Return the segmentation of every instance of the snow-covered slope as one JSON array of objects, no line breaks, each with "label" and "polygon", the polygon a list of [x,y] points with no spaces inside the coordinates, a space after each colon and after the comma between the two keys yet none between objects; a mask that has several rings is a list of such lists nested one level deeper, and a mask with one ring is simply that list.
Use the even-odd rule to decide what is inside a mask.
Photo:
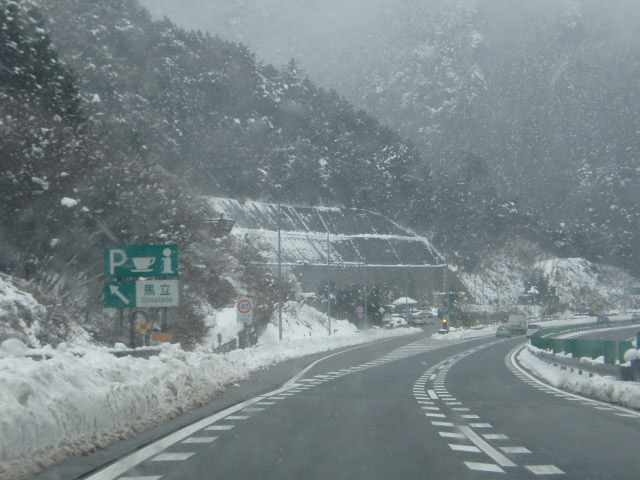
[{"label": "snow-covered slope", "polygon": [[560,302],[573,310],[586,310],[593,304],[609,309],[617,309],[623,306],[625,289],[640,282],[619,268],[594,263],[582,258],[556,258],[533,243],[520,237],[513,237],[501,248],[492,252],[488,252],[481,272],[471,273],[460,271],[458,273],[478,303],[495,307],[498,299],[502,309],[517,304],[519,298],[525,291],[527,284],[536,273],[541,274],[551,287],[558,287]]},{"label": "snow-covered slope", "polygon": [[58,306],[49,306],[43,305],[44,297],[36,289],[26,282],[4,274],[0,274],[0,342],[9,338],[15,338],[20,340],[28,346],[36,348],[46,343],[52,343],[56,344],[62,341],[70,342],[76,345],[89,345],[93,342],[87,331],[71,318]]},{"label": "snow-covered slope", "polygon": [[598,305],[610,308],[618,308],[622,306],[625,298],[625,290],[638,282],[625,272],[617,268],[606,265],[593,263],[582,258],[568,258],[564,259],[552,258],[537,262],[534,268],[539,269],[551,285],[557,286],[561,303],[567,304],[578,310],[585,310],[591,305]]}]

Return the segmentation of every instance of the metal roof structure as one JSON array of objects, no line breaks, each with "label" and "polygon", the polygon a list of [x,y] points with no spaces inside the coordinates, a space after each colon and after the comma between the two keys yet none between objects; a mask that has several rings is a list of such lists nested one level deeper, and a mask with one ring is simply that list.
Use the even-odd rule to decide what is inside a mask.
[{"label": "metal roof structure", "polygon": [[[366,210],[320,207],[299,207],[280,205],[280,219],[282,262],[291,265],[318,265],[327,263],[327,252],[332,264],[367,264],[373,266],[402,266],[406,267],[427,266],[444,266],[444,259],[425,238],[405,229],[383,216]],[[230,199],[213,197],[208,200],[216,211],[236,220],[233,232],[258,238],[266,244],[265,254],[272,261],[276,261],[278,219],[278,205],[249,201],[242,202]]]}]

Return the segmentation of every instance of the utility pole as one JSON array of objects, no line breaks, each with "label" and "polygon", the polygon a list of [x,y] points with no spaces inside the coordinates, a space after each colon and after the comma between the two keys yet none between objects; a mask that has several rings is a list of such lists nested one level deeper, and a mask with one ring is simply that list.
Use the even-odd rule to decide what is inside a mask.
[{"label": "utility pole", "polygon": [[476,273],[474,273],[474,301],[478,302],[477,301],[477,296],[476,279]]},{"label": "utility pole", "polygon": [[277,239],[278,275],[279,293],[278,300],[279,298],[278,307],[278,318],[279,340],[283,340],[282,323],[282,285],[281,262],[281,206],[280,199],[278,199],[277,210]]},{"label": "utility pole", "polygon": [[446,300],[446,304],[448,312],[449,312],[448,315],[450,315],[450,301],[448,281],[448,262],[446,262],[445,265],[445,284]]},{"label": "utility pole", "polygon": [[405,319],[408,323],[409,317],[408,294],[408,267],[406,267],[405,272]]},{"label": "utility pole", "polygon": [[366,260],[364,263],[364,280],[365,284],[364,289],[364,306],[365,324],[368,325],[368,308],[367,304],[368,300],[368,292],[367,273],[367,269]]},{"label": "utility pole", "polygon": [[330,271],[330,234],[331,233],[327,232],[327,287],[328,293],[327,302],[328,330],[328,335],[331,336],[331,294]]}]

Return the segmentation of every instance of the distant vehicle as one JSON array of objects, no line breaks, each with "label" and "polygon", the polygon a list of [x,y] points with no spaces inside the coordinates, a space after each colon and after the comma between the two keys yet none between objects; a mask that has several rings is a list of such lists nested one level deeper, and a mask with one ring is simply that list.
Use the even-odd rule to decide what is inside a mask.
[{"label": "distant vehicle", "polygon": [[509,338],[513,336],[512,330],[506,325],[502,325],[500,326],[499,326],[496,332],[496,336],[497,338],[502,337],[509,337]]},{"label": "distant vehicle", "polygon": [[423,326],[427,324],[427,319],[425,314],[421,312],[417,313],[415,313],[411,315],[407,321],[408,324],[414,326]]},{"label": "distant vehicle", "polygon": [[536,324],[529,324],[527,327],[526,333],[526,337],[530,337],[537,332],[540,328],[540,326]]},{"label": "distant vehicle", "polygon": [[516,324],[510,323],[505,326],[510,330],[512,336],[519,335],[525,335],[527,330],[527,329],[526,325]]},{"label": "distant vehicle", "polygon": [[507,325],[513,330],[515,335],[525,334],[526,332],[528,322],[526,316],[522,314],[509,314],[508,324]]},{"label": "distant vehicle", "polygon": [[384,327],[388,329],[405,327],[409,325],[408,324],[407,322],[402,316],[398,315],[393,315],[391,319],[388,321],[384,323]]},{"label": "distant vehicle", "polygon": [[596,321],[597,324],[606,324],[610,323],[610,320],[608,316],[604,315],[600,314],[602,315],[598,315]]},{"label": "distant vehicle", "polygon": [[437,333],[441,335],[444,335],[448,333],[448,330],[446,329],[439,329]]}]

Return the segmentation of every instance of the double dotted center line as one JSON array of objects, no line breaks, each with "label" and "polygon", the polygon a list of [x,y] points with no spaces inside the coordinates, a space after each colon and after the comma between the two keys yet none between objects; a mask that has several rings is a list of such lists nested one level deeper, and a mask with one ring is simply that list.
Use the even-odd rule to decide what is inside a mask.
[{"label": "double dotted center line", "polygon": [[[456,398],[449,393],[445,386],[446,375],[450,368],[463,358],[476,352],[499,342],[492,342],[485,345],[476,347],[451,357],[431,367],[420,376],[413,387],[413,394],[425,415],[430,421],[432,426],[437,427],[439,437],[452,442],[448,444],[452,451],[473,455],[462,462],[471,470],[498,473],[506,473],[505,469],[519,466],[506,455],[531,454],[530,450],[522,446],[503,444],[509,442],[509,438],[506,434],[492,432],[492,425],[481,421],[480,416],[473,413]],[[553,465],[523,465],[526,469],[537,475],[565,474],[562,470]],[[475,457],[482,453],[486,454],[493,462],[479,462]],[[497,443],[495,447],[491,442]]]}]

